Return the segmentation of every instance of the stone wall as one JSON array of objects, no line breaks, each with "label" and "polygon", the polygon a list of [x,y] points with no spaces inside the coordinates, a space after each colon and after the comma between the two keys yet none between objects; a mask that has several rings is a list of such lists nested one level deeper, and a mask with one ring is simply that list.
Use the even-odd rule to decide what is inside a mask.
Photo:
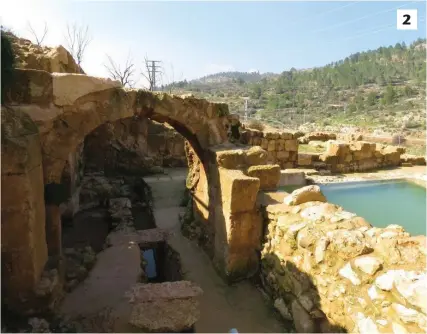
[{"label": "stone wall", "polygon": [[328,170],[332,172],[358,172],[376,169],[386,167],[398,166],[401,162],[400,156],[405,152],[405,148],[361,141],[349,143],[342,141],[331,141],[326,142],[326,150],[322,153],[298,153],[298,167],[307,167]]},{"label": "stone wall", "polygon": [[1,132],[2,136],[1,145],[1,192],[1,228],[2,240],[1,244],[2,264],[2,302],[7,303],[7,309],[15,311],[20,308],[23,304],[29,307],[33,305],[27,305],[29,294],[33,297],[48,257],[46,244],[45,221],[44,190],[40,138],[36,124],[24,113],[2,106],[1,111]]},{"label": "stone wall", "polygon": [[311,141],[320,141],[325,142],[323,141],[333,140],[337,139],[337,138],[336,134],[332,133],[324,132],[309,132],[311,133],[307,133],[297,139],[300,144],[306,144],[310,142]]},{"label": "stone wall", "polygon": [[247,145],[255,146],[259,146],[267,151],[267,158],[269,163],[278,164],[283,169],[295,167],[297,160],[298,143],[296,134],[292,132],[265,132],[248,128],[241,130],[241,135],[240,142]]},{"label": "stone wall", "polygon": [[274,300],[274,305],[285,319],[294,321],[297,332],[336,332],[341,331],[365,333],[391,333],[426,332],[427,296],[426,245],[426,236],[412,237],[400,226],[391,225],[386,228],[374,228],[363,219],[332,204],[314,201],[288,207],[282,199],[262,207],[265,219],[266,231],[261,253],[261,278],[268,293]]},{"label": "stone wall", "polygon": [[156,167],[183,167],[187,165],[184,148],[184,138],[171,127],[142,118],[131,117],[111,123],[105,123],[90,133],[85,139],[84,159],[87,171],[104,171],[105,175],[118,174],[137,174],[142,175],[157,171]]}]

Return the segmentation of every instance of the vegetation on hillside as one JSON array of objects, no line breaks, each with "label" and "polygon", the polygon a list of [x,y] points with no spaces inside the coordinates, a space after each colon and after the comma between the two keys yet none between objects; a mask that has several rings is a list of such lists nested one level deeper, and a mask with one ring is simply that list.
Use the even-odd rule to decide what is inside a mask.
[{"label": "vegetation on hillside", "polygon": [[11,83],[13,79],[13,71],[15,59],[13,52],[12,44],[9,37],[11,33],[2,27],[1,28],[1,104],[4,104],[7,88]]},{"label": "vegetation on hillside", "polygon": [[232,112],[242,113],[244,108],[244,97],[250,97],[249,105],[250,113],[264,120],[270,120],[288,124],[298,125],[308,122],[314,122],[321,126],[344,124],[360,126],[380,126],[397,129],[425,129],[426,40],[420,39],[408,46],[404,43],[353,54],[346,58],[323,67],[306,70],[297,70],[293,68],[278,75],[268,74],[234,72],[220,73],[189,82],[185,81],[174,84],[176,89],[215,101],[228,103]]}]

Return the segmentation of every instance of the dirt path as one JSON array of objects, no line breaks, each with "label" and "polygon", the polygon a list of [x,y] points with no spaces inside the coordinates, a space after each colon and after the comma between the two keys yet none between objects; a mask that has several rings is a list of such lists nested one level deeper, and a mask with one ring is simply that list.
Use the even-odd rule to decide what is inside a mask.
[{"label": "dirt path", "polygon": [[209,258],[196,244],[183,237],[180,231],[178,215],[184,208],[179,207],[184,189],[186,169],[175,170],[169,176],[151,177],[144,179],[151,187],[154,200],[154,211],[157,227],[171,229],[173,233],[170,239],[170,243],[180,254],[184,272],[186,278],[199,284],[204,291],[201,301],[201,318],[196,324],[195,328],[197,332],[227,332],[234,327],[240,332],[286,332],[285,326],[280,321],[277,315],[258,289],[249,282],[241,282],[233,286],[226,285],[215,271]]}]

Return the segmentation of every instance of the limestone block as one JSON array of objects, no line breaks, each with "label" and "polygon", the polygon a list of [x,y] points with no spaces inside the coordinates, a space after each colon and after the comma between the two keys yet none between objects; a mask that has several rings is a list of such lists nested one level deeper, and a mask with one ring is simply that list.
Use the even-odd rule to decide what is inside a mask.
[{"label": "limestone block", "polygon": [[267,151],[271,152],[276,150],[276,141],[274,139],[270,139],[268,143]]},{"label": "limestone block", "polygon": [[341,157],[345,157],[350,151],[349,144],[341,141],[330,140],[327,142],[326,153],[327,155]]},{"label": "limestone block", "polygon": [[203,292],[200,287],[189,281],[178,281],[153,284],[136,284],[128,294],[132,308],[129,320],[129,323],[144,331],[151,332],[180,332],[191,329],[200,316],[199,303],[198,298]]},{"label": "limestone block", "polygon": [[260,137],[253,137],[252,140],[252,145],[257,146],[261,145],[262,141],[262,138]]},{"label": "limestone block", "polygon": [[316,201],[321,202],[326,202],[326,198],[321,191],[319,186],[315,185],[306,186],[301,188],[294,191],[288,196],[284,199],[284,203],[288,205],[297,205],[302,204],[308,202]]},{"label": "limestone block", "polygon": [[108,78],[93,77],[81,74],[57,73],[52,73],[53,95],[54,103],[58,106],[72,105],[78,98],[94,92],[108,89],[121,87],[120,81],[114,81]]},{"label": "limestone block", "polygon": [[219,166],[224,168],[231,169],[236,169],[240,168],[245,164],[245,160],[246,156],[243,150],[222,150],[216,152],[216,159]]},{"label": "limestone block", "polygon": [[284,151],[285,149],[285,139],[279,139],[277,140],[276,141],[276,150],[279,151]]},{"label": "limestone block", "polygon": [[312,164],[312,156],[311,154],[307,154],[299,153],[298,156],[298,165],[301,166],[311,166]]},{"label": "limestone block", "polygon": [[267,152],[264,150],[259,146],[254,146],[245,152],[246,156],[246,164],[249,166],[266,164],[267,162]]},{"label": "limestone block", "polygon": [[276,155],[278,160],[286,160],[288,159],[290,155],[288,151],[286,151],[280,150],[282,151],[278,151]]},{"label": "limestone block", "polygon": [[295,139],[289,139],[285,141],[285,150],[288,151],[298,151],[298,141]]},{"label": "limestone block", "polygon": [[280,138],[280,134],[276,132],[265,132],[264,134],[264,138],[268,139],[269,140],[275,140]]},{"label": "limestone block", "polygon": [[269,143],[268,139],[264,138],[262,138],[261,141],[261,146],[264,150],[268,150],[268,141]]},{"label": "limestone block", "polygon": [[272,164],[276,163],[276,152],[274,151],[269,151],[271,152],[267,152],[267,163]]},{"label": "limestone block", "polygon": [[52,79],[51,75],[49,73],[42,71],[29,70],[15,69],[14,74],[13,83],[10,88],[11,90],[8,97],[13,101],[22,104],[34,104],[47,106],[51,103],[53,94]]},{"label": "limestone block", "polygon": [[257,178],[244,175],[242,171],[238,170],[228,170],[223,168],[219,168],[220,185],[221,189],[222,204],[224,209],[231,213],[244,212],[253,210],[260,185],[260,180]]},{"label": "limestone block", "polygon": [[283,139],[287,140],[292,139],[294,138],[292,133],[286,132],[281,132],[280,134],[280,138]]},{"label": "limestone block", "polygon": [[407,154],[402,154],[400,158],[402,163],[410,163],[414,165],[426,165],[426,158],[423,156],[419,156]]},{"label": "limestone block", "polygon": [[354,260],[354,266],[365,273],[371,276],[374,275],[377,271],[381,269],[383,262],[382,260],[376,257],[370,256],[362,256],[364,257],[359,257]]},{"label": "limestone block", "polygon": [[277,185],[280,179],[280,165],[259,165],[257,166],[253,166],[249,167],[248,172],[248,176],[259,178],[260,182],[260,190],[272,190],[277,188]]},{"label": "limestone block", "polygon": [[303,171],[299,171],[298,169],[286,169],[280,171],[280,175],[279,186],[300,185],[306,185],[306,181],[305,174]]}]

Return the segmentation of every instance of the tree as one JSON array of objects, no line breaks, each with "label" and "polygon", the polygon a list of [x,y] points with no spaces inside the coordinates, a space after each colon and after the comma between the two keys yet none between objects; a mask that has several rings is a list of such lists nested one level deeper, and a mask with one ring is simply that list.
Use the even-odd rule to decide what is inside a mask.
[{"label": "tree", "polygon": [[396,95],[395,91],[393,87],[394,86],[388,85],[384,94],[384,100],[385,104],[389,105],[394,103],[393,102],[395,101]]},{"label": "tree", "polygon": [[114,80],[118,80],[123,86],[133,88],[135,83],[133,79],[135,69],[134,64],[131,58],[129,52],[127,59],[123,68],[118,64],[115,63],[109,55],[107,55],[108,60],[108,64],[103,64],[109,73],[109,76]]},{"label": "tree", "polygon": [[48,32],[48,29],[47,24],[48,23],[44,22],[44,29],[42,33],[37,33],[32,26],[30,22],[27,22],[27,28],[28,30],[34,38],[35,41],[38,46],[41,46]]},{"label": "tree", "polygon": [[367,97],[366,102],[367,105],[370,106],[374,106],[376,104],[377,98],[377,94],[374,92],[370,92]]},{"label": "tree", "polygon": [[251,92],[251,97],[256,98],[254,99],[259,99],[261,97],[262,93],[262,89],[260,85],[258,84],[254,84],[256,85],[253,85]]},{"label": "tree", "polygon": [[413,96],[415,92],[414,91],[411,87],[407,86],[405,86],[404,89],[404,95],[408,97],[409,97]]},{"label": "tree", "polygon": [[89,30],[88,26],[79,26],[74,23],[73,25],[67,24],[67,32],[65,36],[67,46],[74,59],[76,59],[78,65],[81,65],[87,47],[90,43],[92,39],[89,34]]}]

